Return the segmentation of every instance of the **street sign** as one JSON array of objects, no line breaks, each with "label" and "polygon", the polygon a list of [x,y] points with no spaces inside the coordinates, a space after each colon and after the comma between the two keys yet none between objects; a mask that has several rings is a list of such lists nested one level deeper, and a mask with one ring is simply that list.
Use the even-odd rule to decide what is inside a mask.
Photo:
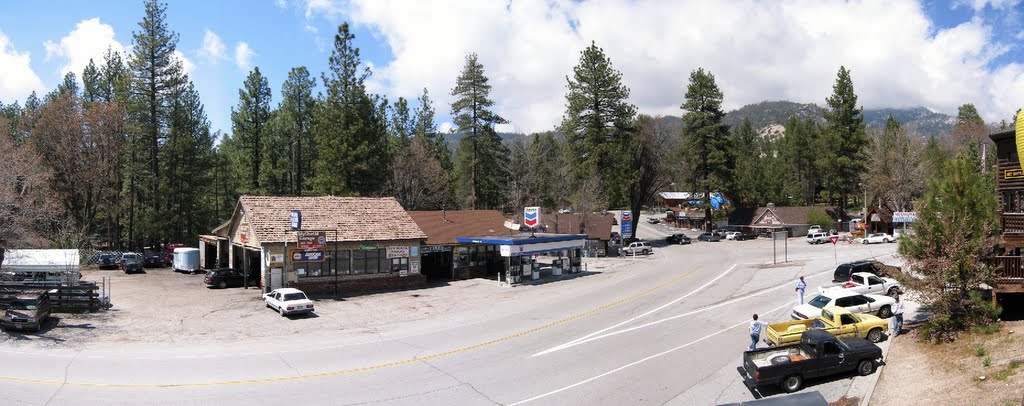
[{"label": "street sign", "polygon": [[835,235],[831,236],[829,238],[833,245],[835,245],[839,239],[839,236]]},{"label": "street sign", "polygon": [[324,250],[326,245],[326,231],[300,231],[297,233],[298,245],[298,249],[309,250]]},{"label": "street sign", "polygon": [[301,211],[297,210],[293,210],[290,214],[290,226],[293,231],[301,229]]},{"label": "street sign", "polygon": [[532,228],[536,227],[539,223],[539,213],[540,207],[524,207],[524,224],[528,227]]},{"label": "street sign", "polygon": [[313,250],[309,251],[297,250],[290,250],[291,262],[323,262],[325,259],[325,251],[321,250]]},{"label": "street sign", "polygon": [[917,212],[894,212],[892,218],[893,222],[905,223],[912,222],[916,221],[917,216]]},{"label": "street sign", "polygon": [[632,234],[632,218],[631,211],[622,211],[621,213],[620,232],[623,238],[628,234]]}]

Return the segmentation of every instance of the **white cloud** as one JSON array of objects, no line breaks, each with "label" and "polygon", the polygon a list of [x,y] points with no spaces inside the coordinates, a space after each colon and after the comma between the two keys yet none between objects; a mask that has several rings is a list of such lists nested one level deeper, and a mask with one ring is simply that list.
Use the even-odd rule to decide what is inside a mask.
[{"label": "white cloud", "polygon": [[206,57],[209,61],[214,62],[218,60],[226,58],[225,49],[225,45],[218,35],[208,28],[205,32],[202,46],[197,53],[201,56]]},{"label": "white cloud", "polygon": [[454,127],[454,125],[450,122],[444,122],[439,125],[438,130],[440,133],[445,134],[449,133]]},{"label": "white cloud", "polygon": [[33,91],[41,93],[45,90],[41,80],[32,69],[30,65],[31,58],[29,52],[18,52],[14,45],[4,33],[0,31],[0,101],[7,103],[12,103],[16,100],[23,101]]},{"label": "white cloud", "polygon": [[98,17],[78,22],[73,30],[57,42],[46,40],[43,45],[47,52],[46,60],[52,60],[56,58],[64,58],[66,62],[60,69],[61,76],[72,71],[80,79],[83,70],[91,58],[96,63],[102,63],[103,54],[107,51],[108,47],[114,51],[125,53],[125,47],[114,38],[115,34],[112,26],[102,23]]},{"label": "white cloud", "polygon": [[964,7],[968,7],[977,12],[981,12],[988,6],[995,10],[1000,10],[1011,9],[1017,6],[1021,0],[958,0],[953,3],[952,8]]},{"label": "white cloud", "polygon": [[[822,2],[811,0],[786,0],[774,2],[684,2],[668,0],[636,0],[521,2],[405,2],[400,0],[306,1],[307,18],[344,18],[368,27],[388,45],[394,58],[374,71],[371,81],[391,96],[412,99],[426,86],[438,111],[446,111],[451,101],[450,91],[469,51],[477,53],[491,84],[496,113],[508,118],[515,129],[532,132],[551,129],[559,123],[564,112],[566,80],[584,48],[594,41],[603,49],[631,91],[630,101],[643,113],[679,115],[689,73],[700,66],[713,73],[724,94],[727,110],[765,100],[787,100],[822,104],[831,93],[840,64],[850,69],[860,104],[868,108],[923,106],[952,115],[962,103],[974,103],[988,121],[998,121],[1024,105],[1024,91],[1015,91],[1024,81],[1020,64],[991,66],[995,58],[1006,53],[1010,46],[995,39],[991,25],[979,17],[951,28],[938,29],[917,2],[906,0],[887,2]],[[1009,7],[1018,1],[986,2],[982,7]],[[440,24],[436,22],[457,20],[459,24]]]},{"label": "white cloud", "polygon": [[248,70],[250,67],[252,58],[255,54],[246,42],[238,42],[235,48],[235,63],[240,69],[244,70]]},{"label": "white cloud", "polygon": [[187,75],[191,76],[195,69],[195,64],[188,59],[181,51],[175,50],[173,53],[175,59],[176,59],[181,63],[183,72]]},{"label": "white cloud", "polygon": [[278,8],[282,9],[286,9],[287,7],[287,0],[275,0],[275,4]]}]

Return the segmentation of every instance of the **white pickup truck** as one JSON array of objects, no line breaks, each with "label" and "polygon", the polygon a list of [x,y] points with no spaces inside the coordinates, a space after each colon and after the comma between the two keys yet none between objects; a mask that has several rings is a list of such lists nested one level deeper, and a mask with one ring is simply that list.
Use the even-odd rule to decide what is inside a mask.
[{"label": "white pickup truck", "polygon": [[893,278],[881,277],[865,272],[857,272],[850,275],[849,281],[819,287],[819,292],[823,293],[830,290],[837,289],[849,290],[855,292],[863,294],[875,294],[893,296],[903,293],[903,288],[901,284]]}]

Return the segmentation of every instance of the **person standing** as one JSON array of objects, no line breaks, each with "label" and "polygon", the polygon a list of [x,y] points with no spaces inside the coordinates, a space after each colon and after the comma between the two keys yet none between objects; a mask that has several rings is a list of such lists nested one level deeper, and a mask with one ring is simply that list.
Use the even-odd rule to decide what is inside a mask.
[{"label": "person standing", "polygon": [[753,313],[753,319],[750,324],[749,331],[750,331],[751,343],[749,347],[748,346],[748,351],[755,350],[761,333],[762,328],[768,324],[758,320],[758,315]]},{"label": "person standing", "polygon": [[797,291],[799,304],[804,304],[804,295],[806,287],[806,284],[803,276],[800,276],[795,291]]},{"label": "person standing", "polygon": [[892,305],[893,321],[893,337],[898,336],[902,328],[903,322],[904,309],[904,305],[899,296],[897,295],[895,298],[896,302]]}]

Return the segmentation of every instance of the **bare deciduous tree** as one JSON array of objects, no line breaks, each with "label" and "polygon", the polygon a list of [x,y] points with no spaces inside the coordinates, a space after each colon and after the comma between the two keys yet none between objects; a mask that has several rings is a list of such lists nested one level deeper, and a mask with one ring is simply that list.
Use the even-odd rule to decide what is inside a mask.
[{"label": "bare deciduous tree", "polygon": [[450,183],[446,173],[425,139],[422,135],[417,135],[401,146],[399,150],[393,157],[391,187],[393,194],[406,210],[434,210],[453,206],[453,200]]},{"label": "bare deciduous tree", "polygon": [[[52,219],[53,207],[47,193],[47,184],[49,180],[49,172],[41,162],[40,157],[28,146],[19,146],[9,137],[0,135],[0,248],[32,247],[45,246],[46,240],[44,232]],[[0,129],[7,125],[6,120],[0,116]]]}]

